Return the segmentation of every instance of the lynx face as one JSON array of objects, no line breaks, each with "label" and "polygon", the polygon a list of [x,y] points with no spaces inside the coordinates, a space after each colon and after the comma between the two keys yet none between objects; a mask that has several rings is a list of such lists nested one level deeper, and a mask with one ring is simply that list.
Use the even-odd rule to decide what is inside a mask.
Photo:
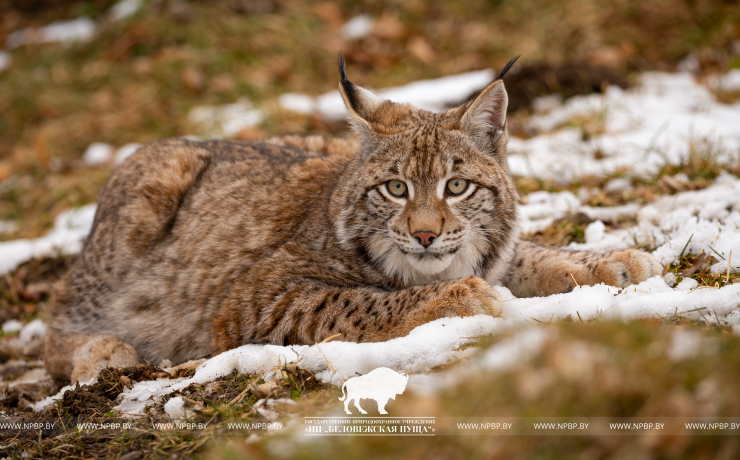
[{"label": "lynx face", "polygon": [[347,169],[355,173],[343,176],[343,182],[332,196],[332,209],[338,237],[342,244],[359,251],[390,277],[400,279],[405,284],[417,284],[481,274],[507,256],[517,235],[516,193],[511,182],[505,159],[506,129],[505,125],[506,95],[501,80],[494,83],[469,104],[438,114],[379,99],[369,92],[344,80],[340,88],[350,111],[354,128],[361,135],[361,148]]}]

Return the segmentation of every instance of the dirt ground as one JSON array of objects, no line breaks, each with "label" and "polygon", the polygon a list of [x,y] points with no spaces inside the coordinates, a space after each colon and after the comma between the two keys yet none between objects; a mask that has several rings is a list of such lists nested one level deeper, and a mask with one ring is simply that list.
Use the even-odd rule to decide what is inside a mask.
[{"label": "dirt ground", "polygon": [[[14,228],[0,233],[0,242],[45,235],[61,211],[94,201],[114,165],[88,165],[80,158],[93,141],[116,146],[202,132],[187,117],[194,106],[231,103],[244,96],[265,110],[265,121],[234,136],[246,140],[290,133],[349,137],[346,125],[280,110],[276,97],[289,91],[317,95],[336,89],[336,52],[342,51],[354,82],[373,89],[485,68],[499,68],[515,55],[523,55],[507,84],[510,101],[509,132],[523,138],[529,135],[521,121],[532,112],[533,98],[548,94],[570,96],[601,91],[609,85],[629,87],[636,72],[687,67],[701,77],[740,66],[740,9],[737,1],[609,0],[436,1],[150,0],[134,15],[117,23],[105,16],[116,0],[0,0],[0,44],[17,30],[85,16],[98,22],[96,39],[71,45],[39,44],[14,48],[8,69],[0,72],[0,221],[14,221]],[[381,438],[353,439],[345,443],[305,442],[298,436],[272,436],[259,429],[228,429],[229,422],[286,422],[335,410],[340,389],[322,383],[299,366],[282,368],[279,379],[265,382],[260,376],[232,374],[205,385],[194,385],[180,392],[188,419],[206,429],[161,429],[155,424],[171,422],[160,403],[139,420],[124,419],[114,410],[121,393],[138,381],[190,376],[193,369],[167,371],[156,363],[105,371],[96,385],[73,389],[44,412],[35,413],[29,405],[57,392],[67,382],[54,382],[43,371],[42,338],[6,331],[0,337],[0,423],[26,421],[33,429],[0,430],[0,456],[11,458],[363,458],[573,458],[574,451],[582,458],[738,458],[740,446],[737,435],[622,437],[599,439],[575,437],[439,437],[426,444]],[[740,410],[737,388],[740,344],[727,325],[696,322],[676,315],[663,320],[627,324],[584,322],[577,318],[550,325],[558,341],[531,362],[523,362],[502,374],[482,372],[465,385],[449,388],[433,400],[420,396],[392,403],[399,414],[539,416],[545,414],[628,417],[697,412],[714,416],[736,416]],[[29,261],[0,278],[0,323],[44,319],[54,288],[75,258],[61,255]],[[636,181],[629,190],[600,193],[590,198],[591,207],[650,202],[658,196],[706,187],[720,169],[711,159],[697,154],[681,165],[667,166],[653,179]],[[671,365],[654,357],[668,350],[673,331],[685,328],[695,330],[713,344],[707,352]],[[560,245],[583,241],[588,216],[571,215],[528,237],[543,244]],[[709,274],[710,255],[686,254],[667,270],[710,286],[739,280]],[[515,177],[520,193],[601,188],[610,178],[583,177],[578,184],[561,184]],[[585,357],[578,373],[561,370],[571,348],[581,342],[613,351],[608,358]],[[360,39],[342,38],[342,25],[361,13],[377,18],[372,32]],[[78,423],[120,423],[118,429],[81,429]],[[599,131],[590,119],[576,125],[585,138]],[[278,418],[270,420],[260,411],[269,401],[282,401],[269,406]],[[502,341],[503,337],[481,342],[480,353]],[[669,179],[678,172],[686,174],[689,182],[677,184]],[[736,102],[738,94],[721,94],[722,101]],[[740,164],[729,171],[740,175]]]}]

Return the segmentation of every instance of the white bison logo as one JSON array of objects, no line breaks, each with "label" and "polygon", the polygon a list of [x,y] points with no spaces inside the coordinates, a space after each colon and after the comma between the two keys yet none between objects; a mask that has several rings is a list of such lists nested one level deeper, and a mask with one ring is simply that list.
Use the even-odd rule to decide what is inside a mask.
[{"label": "white bison logo", "polygon": [[[345,411],[348,414],[352,414],[348,408],[350,401],[355,400],[355,405],[363,415],[368,413],[360,407],[360,399],[374,399],[377,403],[380,414],[387,414],[385,407],[389,399],[395,399],[396,394],[402,394],[405,390],[408,379],[408,375],[404,374],[400,374],[388,368],[382,367],[375,369],[364,376],[356,377],[347,380],[342,387],[343,396],[338,399],[344,401]],[[345,395],[345,386],[347,390]]]}]

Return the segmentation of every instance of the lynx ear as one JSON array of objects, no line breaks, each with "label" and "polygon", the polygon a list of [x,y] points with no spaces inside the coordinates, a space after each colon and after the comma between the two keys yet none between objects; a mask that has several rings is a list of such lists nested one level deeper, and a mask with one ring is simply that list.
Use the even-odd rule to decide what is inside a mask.
[{"label": "lynx ear", "polygon": [[383,103],[393,104],[379,97],[371,92],[361,87],[354,84],[347,79],[346,72],[345,61],[340,53],[338,57],[339,70],[341,78],[339,86],[340,93],[349,112],[350,116],[350,121],[355,131],[362,135],[374,131],[373,126],[376,122],[376,114]]},{"label": "lynx ear", "polygon": [[508,104],[508,97],[502,79],[519,57],[518,56],[507,64],[497,79],[480,92],[475,99],[468,104],[461,119],[461,129],[475,140],[481,149],[485,151],[498,150],[497,147],[505,132],[506,124],[506,112]]}]

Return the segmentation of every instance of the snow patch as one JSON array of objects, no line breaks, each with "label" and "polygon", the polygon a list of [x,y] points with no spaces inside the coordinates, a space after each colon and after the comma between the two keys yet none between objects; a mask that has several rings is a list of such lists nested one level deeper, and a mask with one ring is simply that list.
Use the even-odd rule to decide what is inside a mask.
[{"label": "snow patch", "polygon": [[723,75],[714,76],[707,78],[707,85],[713,88],[726,91],[740,91],[740,69],[731,69],[730,71]]},{"label": "snow patch", "polygon": [[[740,300],[740,285],[730,285],[717,289],[701,289],[689,291],[670,288],[661,277],[657,276],[637,285],[623,289],[604,285],[584,286],[569,293],[540,298],[515,299],[506,288],[496,287],[504,299],[504,309],[501,319],[482,315],[463,318],[443,318],[418,327],[407,336],[380,343],[362,343],[332,342],[311,346],[246,345],[227,351],[208,360],[198,367],[194,376],[187,379],[163,379],[138,383],[124,392],[116,409],[128,416],[143,415],[145,408],[190,385],[206,383],[234,372],[262,375],[277,366],[300,361],[302,367],[314,373],[320,381],[339,384],[354,376],[382,366],[414,375],[410,382],[419,382],[418,376],[437,366],[469,357],[472,349],[455,351],[481,336],[525,328],[525,332],[488,350],[482,362],[489,369],[504,370],[514,362],[535,355],[547,337],[542,329],[526,329],[530,323],[580,317],[585,321],[596,318],[626,321],[645,318],[671,317],[675,314],[701,321],[700,311],[705,311],[704,316],[725,321],[737,314]],[[331,364],[335,372],[330,371],[327,361]]]},{"label": "snow patch", "polygon": [[[664,196],[641,208],[636,213],[638,222],[636,226],[619,229],[604,233],[593,230],[591,238],[587,235],[585,243],[570,243],[569,249],[601,252],[643,245],[658,247],[652,254],[661,264],[666,265],[677,262],[682,251],[686,254],[698,254],[702,252],[728,259],[731,251],[735,248],[734,254],[740,253],[740,180],[727,176],[704,190],[683,192],[672,196]],[[723,260],[711,268],[714,273],[723,273],[727,271],[727,260]],[[735,256],[732,262],[732,270],[740,270],[740,257]]]},{"label": "snow patch", "polygon": [[66,254],[76,254],[82,249],[82,242],[89,232],[93,222],[96,206],[92,204],[61,213],[56,219],[54,227],[46,236],[35,239],[22,239],[5,242],[0,242],[0,274],[8,273],[22,263],[37,257],[53,254],[59,252]]},{"label": "snow patch", "polygon": [[683,328],[672,331],[670,344],[667,353],[669,359],[674,362],[678,362],[695,357],[703,353],[707,353],[712,348],[713,342],[707,339],[702,337],[699,331]]},{"label": "snow patch", "polygon": [[12,61],[12,57],[10,53],[9,52],[0,50],[0,72],[2,72],[7,69],[10,65]]},{"label": "snow patch", "polygon": [[262,111],[254,108],[250,101],[244,98],[235,103],[216,106],[205,106],[197,107],[191,110],[188,116],[189,121],[194,124],[198,125],[211,136],[216,137],[232,137],[244,128],[252,127],[260,123],[263,119],[264,115]]},{"label": "snow patch", "polygon": [[8,220],[0,220],[0,234],[9,233],[11,233],[17,230],[18,226],[17,222],[16,221]]},{"label": "snow patch", "polygon": [[[406,102],[423,109],[435,112],[443,111],[452,106],[463,102],[473,94],[488,85],[496,77],[491,69],[482,70],[434,79],[413,82],[403,86],[383,89],[374,92],[381,98],[401,103]],[[306,114],[317,112],[325,118],[332,121],[338,121],[346,118],[347,114],[343,101],[337,90],[328,93],[314,98],[305,95],[294,93],[288,93],[279,99],[279,103],[284,109]]]},{"label": "snow patch", "polygon": [[341,31],[343,37],[348,40],[354,40],[362,38],[370,34],[372,31],[376,21],[369,14],[363,14],[352,18],[343,25]]},{"label": "snow patch", "polygon": [[179,396],[171,398],[164,406],[164,411],[173,419],[181,419],[185,418],[184,403],[184,399]]},{"label": "snow patch", "polygon": [[525,204],[519,206],[519,210],[522,221],[522,233],[527,234],[534,233],[547,227],[556,220],[576,211],[580,205],[579,199],[572,193],[568,191],[553,193],[542,191],[538,191],[527,195],[524,200]]},{"label": "snow patch", "polygon": [[24,45],[31,44],[52,43],[56,42],[67,43],[78,41],[87,41],[94,37],[96,30],[96,22],[87,17],[81,17],[73,20],[61,21],[54,22],[44,27],[37,29],[29,28],[14,32],[9,35],[6,41],[7,48],[14,49]]},{"label": "snow patch", "polygon": [[115,149],[112,145],[98,142],[91,143],[84,153],[82,159],[85,164],[91,165],[95,165],[109,163],[113,157]]},{"label": "snow patch", "polygon": [[[528,119],[527,126],[530,131],[542,133],[526,140],[511,137],[508,146],[510,168],[513,174],[568,183],[584,175],[603,176],[626,170],[642,176],[654,175],[666,164],[681,164],[692,150],[714,151],[719,162],[729,163],[737,160],[737,153],[740,146],[740,104],[730,105],[717,103],[709,90],[695,81],[693,75],[686,73],[656,73],[643,73],[639,85],[627,91],[612,85],[603,93],[570,98],[561,106],[556,106]],[[584,140],[581,130],[570,127],[564,128],[571,121],[585,118],[603,126],[603,133]],[[624,183],[617,183],[611,187],[623,187]]]},{"label": "snow patch", "polygon": [[121,0],[113,5],[108,11],[108,17],[113,21],[118,21],[132,16],[138,12],[142,5],[142,0]]},{"label": "snow patch", "polygon": [[35,319],[27,324],[21,328],[19,335],[19,340],[23,343],[29,344],[35,339],[43,338],[46,334],[47,328],[41,319]]},{"label": "snow patch", "polygon": [[114,164],[117,166],[122,164],[127,158],[135,153],[142,145],[138,143],[130,143],[124,145],[117,149],[114,158]]},{"label": "snow patch", "polygon": [[2,333],[12,333],[20,331],[24,325],[21,321],[15,319],[10,320],[6,321],[2,324]]}]

